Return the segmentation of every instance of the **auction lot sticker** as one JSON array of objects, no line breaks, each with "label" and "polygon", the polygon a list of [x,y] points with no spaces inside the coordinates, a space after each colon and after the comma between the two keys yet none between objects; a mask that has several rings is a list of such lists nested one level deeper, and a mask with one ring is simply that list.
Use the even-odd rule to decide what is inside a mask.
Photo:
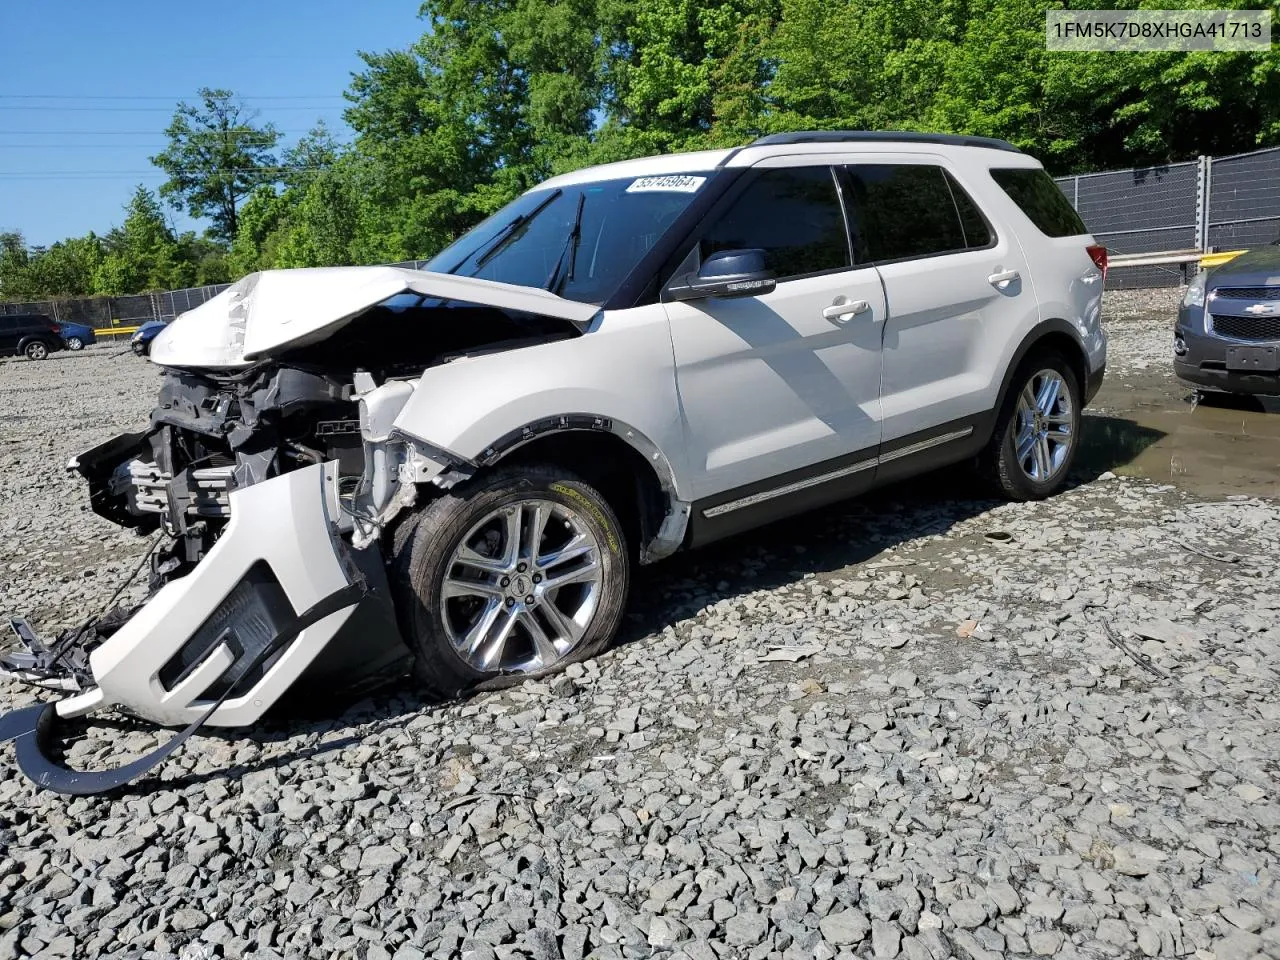
[{"label": "auction lot sticker", "polygon": [[651,192],[668,192],[691,193],[695,192],[706,182],[706,177],[685,175],[667,175],[644,177],[638,178],[626,188],[626,193]]}]

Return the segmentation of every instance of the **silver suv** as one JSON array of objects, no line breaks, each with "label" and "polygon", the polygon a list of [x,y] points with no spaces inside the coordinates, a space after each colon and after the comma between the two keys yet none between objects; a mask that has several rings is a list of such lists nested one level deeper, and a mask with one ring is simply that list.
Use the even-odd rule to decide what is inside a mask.
[{"label": "silver suv", "polygon": [[160,723],[253,723],[304,671],[369,672],[411,650],[418,678],[431,693],[447,697],[505,678],[540,675],[601,651],[618,629],[633,567],[941,466],[972,460],[1005,497],[1042,498],[1062,486],[1076,451],[1082,408],[1102,383],[1107,344],[1099,320],[1106,256],[1038,162],[1002,141],[941,135],[819,132],[771,136],[737,149],[662,156],[579,170],[532,189],[440,253],[421,271],[386,266],[255,273],[173,323],[154,340],[150,359],[165,371],[151,425],[84,453],[71,465],[87,478],[94,510],[118,523],[165,535],[153,559],[154,592],[142,607],[68,643],[45,645],[22,624],[24,650],[8,660],[10,672],[79,690],[56,708],[60,717],[115,705]]}]

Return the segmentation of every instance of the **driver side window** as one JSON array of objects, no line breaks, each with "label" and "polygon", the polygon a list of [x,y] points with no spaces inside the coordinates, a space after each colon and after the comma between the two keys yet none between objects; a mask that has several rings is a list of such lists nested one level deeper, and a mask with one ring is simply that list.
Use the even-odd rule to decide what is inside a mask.
[{"label": "driver side window", "polygon": [[707,230],[700,243],[701,260],[720,250],[758,248],[764,250],[766,264],[779,281],[851,268],[851,260],[845,223],[831,168],[827,166],[766,169],[759,172],[723,215]]}]

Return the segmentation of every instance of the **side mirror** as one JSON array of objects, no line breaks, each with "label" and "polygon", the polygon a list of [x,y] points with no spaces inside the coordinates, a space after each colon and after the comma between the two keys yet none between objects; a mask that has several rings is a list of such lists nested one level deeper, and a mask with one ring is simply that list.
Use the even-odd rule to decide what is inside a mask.
[{"label": "side mirror", "polygon": [[775,275],[766,267],[764,251],[758,248],[719,251],[707,257],[697,272],[676,278],[665,290],[663,299],[671,301],[685,301],[713,297],[733,297],[754,296],[769,293],[776,287]]}]

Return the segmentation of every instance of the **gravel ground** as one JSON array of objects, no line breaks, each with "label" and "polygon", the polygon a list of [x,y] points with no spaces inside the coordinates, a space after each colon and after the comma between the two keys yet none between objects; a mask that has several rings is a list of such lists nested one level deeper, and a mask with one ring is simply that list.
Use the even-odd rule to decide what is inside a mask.
[{"label": "gravel ground", "polygon": [[1140,290],[1111,291],[1105,295],[1103,316],[1109,340],[1108,377],[1115,377],[1157,371],[1167,374],[1171,363],[1173,328],[1178,306],[1185,291],[1183,287]]},{"label": "gravel ground", "polygon": [[[957,498],[951,477],[935,477],[645,570],[637,583],[624,643],[562,677],[443,706],[426,705],[405,686],[350,705],[326,699],[250,731],[195,737],[153,782],[120,797],[71,800],[40,794],[16,774],[0,779],[0,957],[475,957],[891,958],[1280,956],[1280,700],[1276,696],[1280,595],[1274,576],[1280,504],[1262,499],[1199,500],[1174,488],[1092,472],[1052,502],[1018,505]],[[144,418],[156,376],[140,361],[99,350],[37,364],[0,364],[1,606],[30,612],[50,634],[105,601],[142,546],[83,509],[80,485],[60,475],[67,456]],[[1166,329],[1142,337],[1137,297],[1109,297],[1115,368],[1165,357]],[[69,754],[85,766],[144,750],[167,735],[103,720]],[[0,685],[0,704],[26,702],[26,690]]]}]

